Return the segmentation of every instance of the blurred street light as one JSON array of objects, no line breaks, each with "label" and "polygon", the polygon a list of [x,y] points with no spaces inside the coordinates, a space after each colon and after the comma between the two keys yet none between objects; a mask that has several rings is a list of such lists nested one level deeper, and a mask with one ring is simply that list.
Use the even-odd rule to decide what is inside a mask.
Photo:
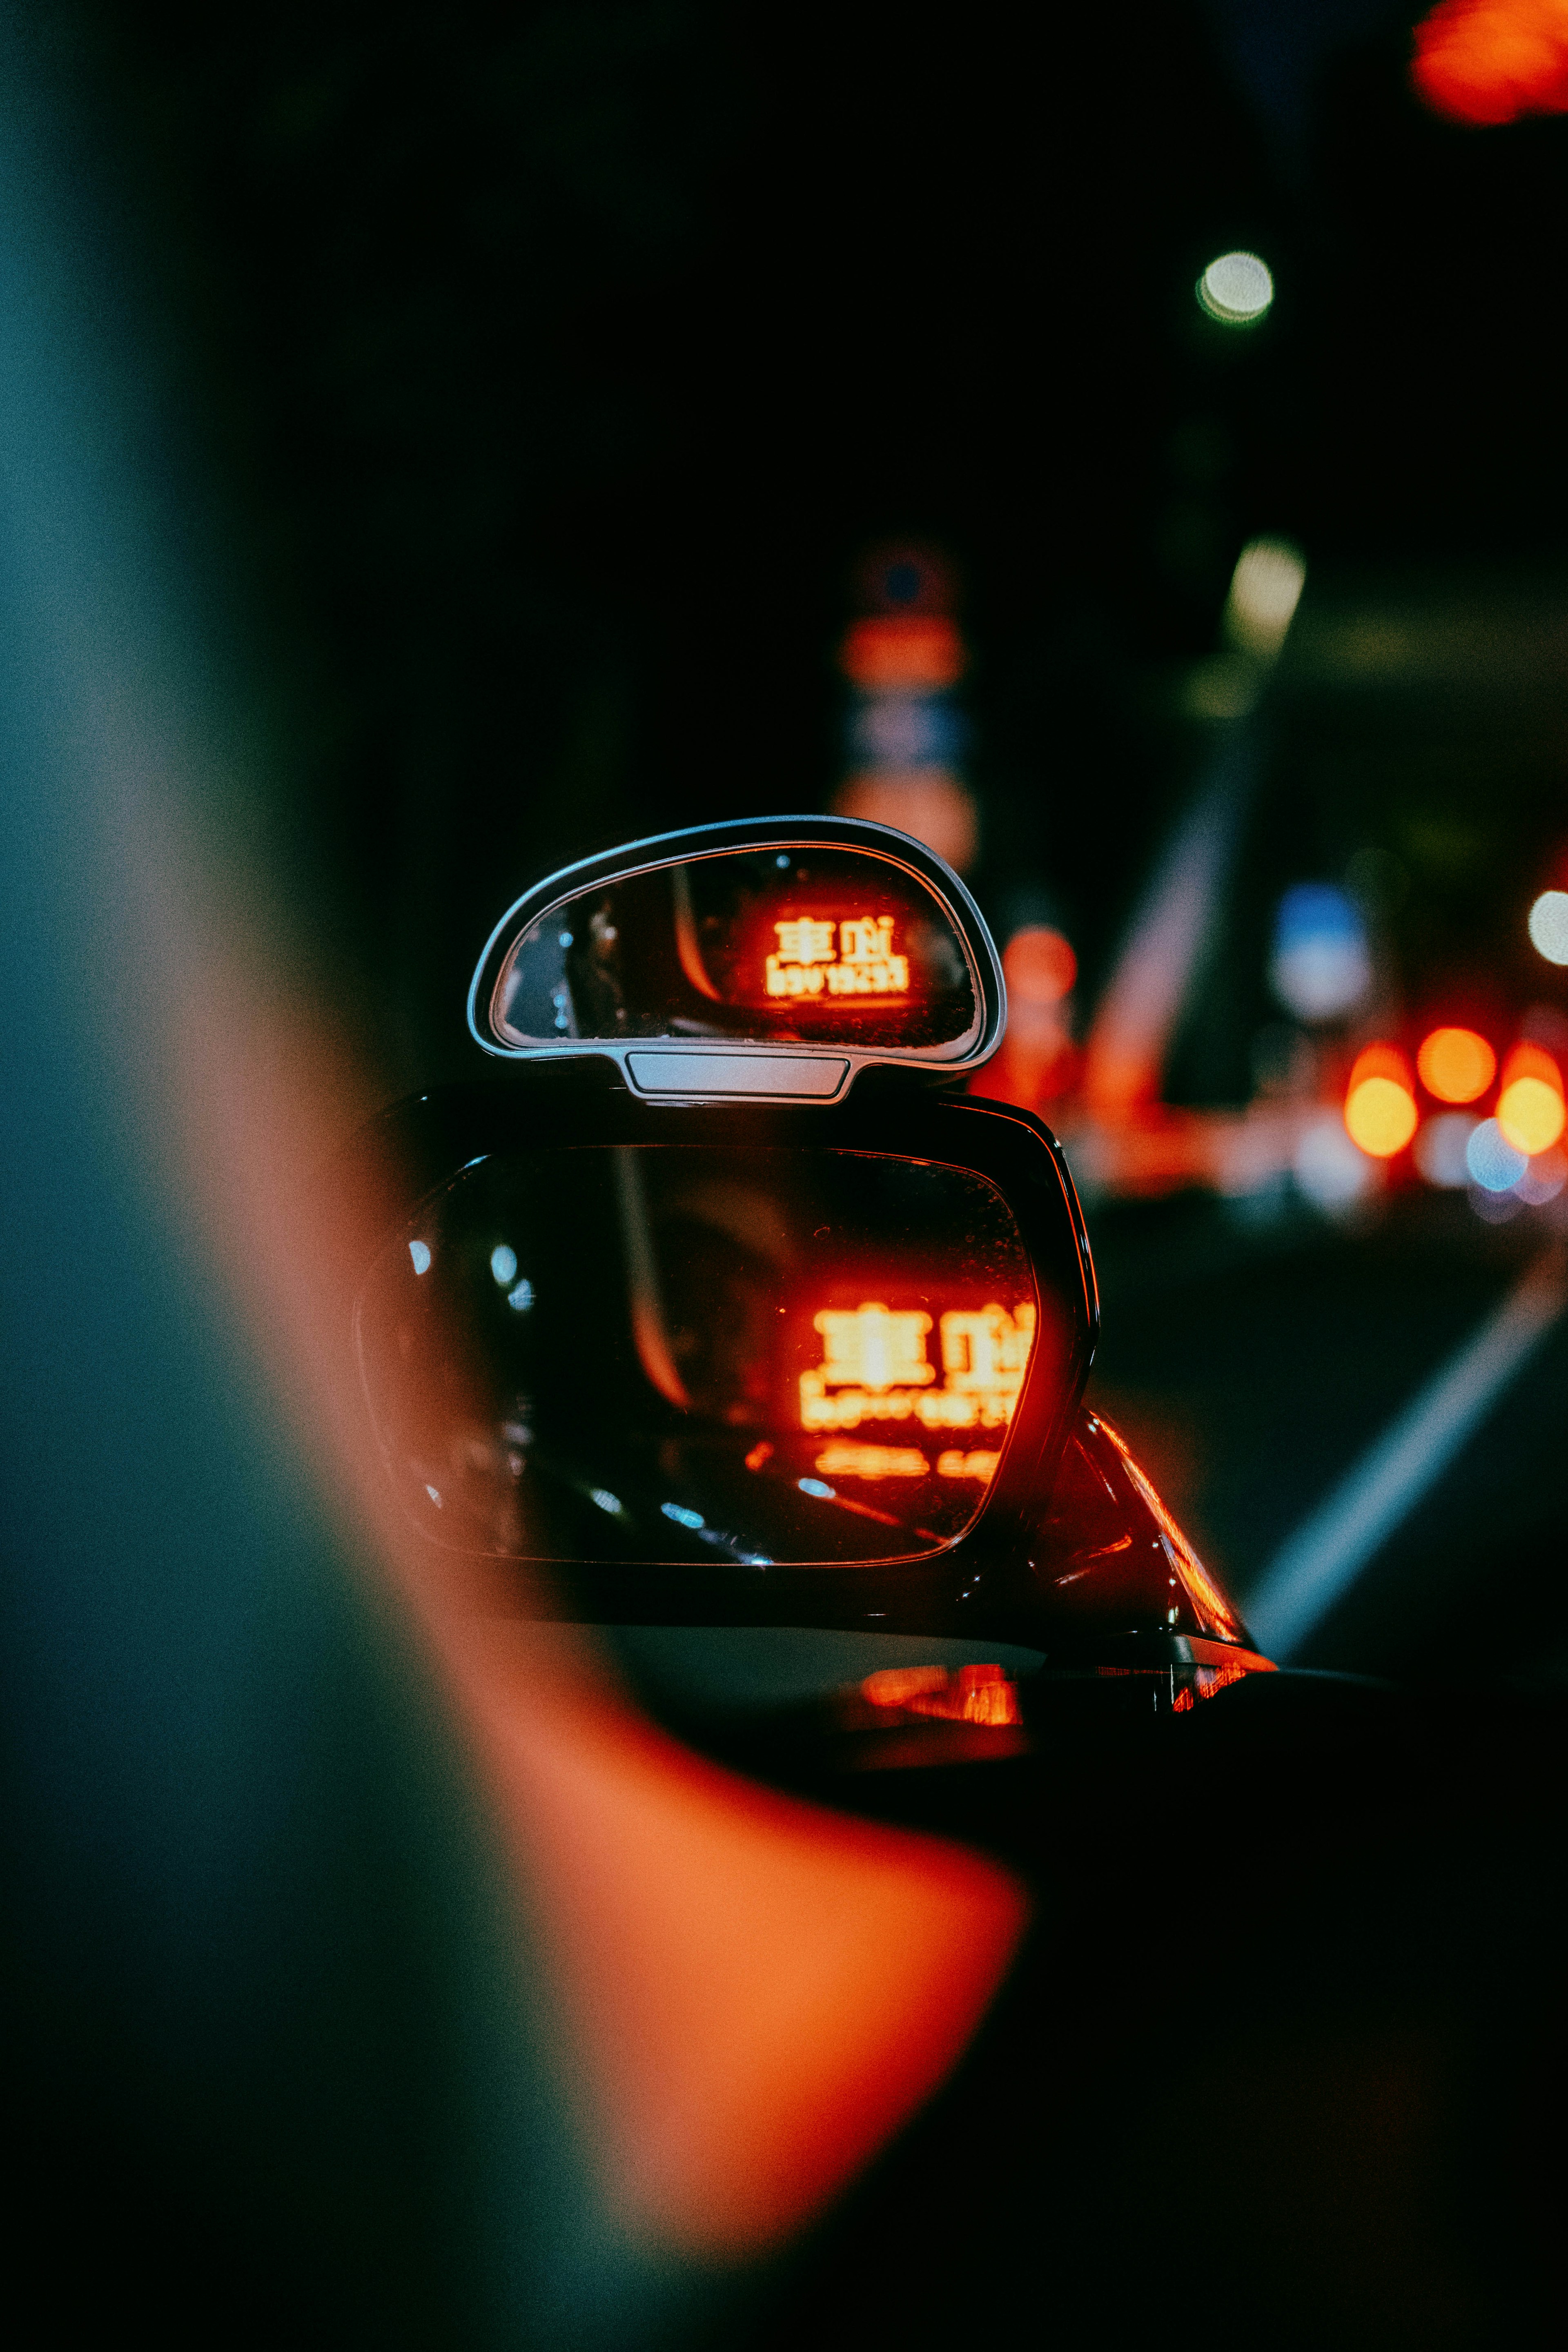
[{"label": "blurred street light", "polygon": [[1340,1118],[1330,1109],[1312,1118],[1299,1133],[1291,1157],[1291,1170],[1299,1191],[1317,1207],[1330,1213],[1350,1208],[1366,1195],[1376,1178],[1370,1158],[1358,1150]]},{"label": "blurred street light", "polygon": [[1345,1129],[1355,1144],[1371,1158],[1389,1159],[1400,1152],[1415,1135],[1418,1117],[1409,1065],[1398,1048],[1381,1043],[1367,1047],[1356,1059],[1347,1089],[1343,1116]]},{"label": "blurred street light", "polygon": [[1468,1140],[1466,1156],[1468,1171],[1475,1183],[1485,1192],[1501,1194],[1510,1192],[1528,1170],[1528,1157],[1506,1139],[1495,1118],[1477,1125]]},{"label": "blurred street light", "polygon": [[847,728],[852,766],[833,801],[838,813],[893,825],[921,840],[962,872],[973,863],[978,848],[978,810],[958,766],[965,732],[963,719],[951,693],[967,666],[967,652],[952,610],[953,585],[945,563],[929,549],[896,547],[875,551],[863,569],[862,591],[872,609],[851,625],[840,647],[840,667],[855,691]]},{"label": "blurred street light", "polygon": [[1008,1024],[1001,1052],[973,1090],[1030,1108],[1038,1108],[1068,1089],[1078,1073],[1079,1058],[1072,1039],[1071,992],[1077,978],[1078,960],[1066,935],[1047,925],[1028,924],[1017,929],[1007,942],[1003,960],[1008,999]]},{"label": "blurred street light", "polygon": [[1372,984],[1373,971],[1364,923],[1348,894],[1330,884],[1302,884],[1287,890],[1278,909],[1269,973],[1271,984],[1283,1003],[1302,1022],[1320,1022],[1338,1018],[1363,998]]},{"label": "blurred street light", "polygon": [[1525,1172],[1516,1182],[1514,1190],[1518,1197],[1531,1206],[1542,1206],[1558,1196],[1568,1179],[1568,1160],[1560,1150],[1553,1149],[1533,1159]]},{"label": "blurred street light", "polygon": [[1195,291],[1200,305],[1209,317],[1225,325],[1237,327],[1252,326],[1265,315],[1275,299],[1272,275],[1261,258],[1249,251],[1235,250],[1219,256],[1208,264],[1198,279]]},{"label": "blurred street light", "polygon": [[1529,934],[1532,944],[1544,960],[1557,966],[1568,965],[1568,892],[1552,889],[1540,895],[1531,908],[1528,919]]},{"label": "blurred street light", "polygon": [[1473,1101],[1485,1092],[1497,1070],[1496,1055],[1489,1042],[1474,1031],[1460,1027],[1442,1027],[1433,1030],[1421,1043],[1417,1056],[1417,1069],[1423,1084],[1435,1097],[1447,1103],[1460,1104]]},{"label": "blurred street light", "polygon": [[1497,1125],[1507,1141],[1528,1158],[1546,1151],[1558,1142],[1565,1124],[1563,1078],[1552,1056],[1532,1044],[1523,1043],[1515,1047],[1505,1061],[1497,1108]]},{"label": "blurred street light", "polygon": [[1300,550],[1285,540],[1259,537],[1245,546],[1233,572],[1224,616],[1225,633],[1231,645],[1260,660],[1271,660],[1280,652],[1305,584],[1306,566]]},{"label": "blurred street light", "polygon": [[1478,1122],[1462,1112],[1447,1112],[1425,1122],[1416,1139],[1415,1158],[1418,1171],[1427,1183],[1440,1189],[1460,1190],[1471,1180],[1467,1153]]}]

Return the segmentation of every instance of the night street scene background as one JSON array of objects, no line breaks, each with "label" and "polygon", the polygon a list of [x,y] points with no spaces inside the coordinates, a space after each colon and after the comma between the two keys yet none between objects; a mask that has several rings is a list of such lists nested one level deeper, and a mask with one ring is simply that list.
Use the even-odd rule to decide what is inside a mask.
[{"label": "night street scene background", "polygon": [[[16,1072],[0,1093],[19,1235],[0,1260],[22,1501],[4,1518],[35,1571],[1,1643],[17,1764],[24,1999],[13,2007],[35,2047],[25,2142],[70,2211],[132,2213],[155,2311],[186,2209],[237,2307],[256,2285],[258,2342],[317,2341],[291,2317],[318,2274],[348,2300],[311,2311],[321,2341],[792,2345],[818,2325],[759,2268],[788,2237],[625,2228],[563,2087],[549,1990],[729,1931],[732,1907],[763,1980],[876,1881],[875,1996],[776,2037],[763,2093],[726,2076],[671,1961],[665,2089],[688,2059],[733,2137],[684,2177],[687,2217],[828,2083],[831,2209],[874,2247],[908,2184],[947,2305],[900,2276],[858,2341],[984,2326],[995,2276],[1034,2291],[1019,2249],[1047,2207],[1068,2271],[1082,2211],[1173,2342],[1521,2345],[1559,2242],[1528,2103],[1561,2142],[1558,1874],[1568,1516],[1568,9],[1563,0],[1133,0],[1119,9],[721,6],[714,0],[253,11],[118,0],[13,12],[0,27],[0,741],[18,843],[0,929]],[[1260,1651],[1409,1692],[1419,1725],[1364,1820],[1357,1766],[1324,1749],[1276,1821],[1268,1775],[1216,1769],[1184,1800],[1107,1767],[1141,1825],[1152,1895],[1091,1825],[1115,1813],[1079,1758],[1071,1796],[1037,1809],[1063,1840],[1059,1914],[983,1823],[973,1836],[737,1788],[610,1700],[579,1664],[543,1669],[500,1730],[386,1562],[402,1558],[342,1463],[359,1459],[330,1409],[305,1431],[303,1226],[287,1190],[384,1105],[492,1069],[465,1025],[465,999],[503,909],[573,861],[678,826],[834,811],[904,828],[961,871],[995,934],[1011,1025],[975,1091],[1037,1109],[1061,1139],[1086,1209],[1103,1302],[1088,1402],[1122,1432]],[[1081,2143],[1063,2126],[1012,2171],[1015,2082],[1054,2092],[1063,2035]],[[932,2033],[901,2107],[860,2095],[905,1992]],[[297,1086],[286,1016],[292,990],[315,1025]],[[1533,1762],[1489,1762],[1485,1725],[1512,1725]],[[249,2340],[199,2305],[191,2342]],[[714,2012],[752,2015],[736,1962]]]}]

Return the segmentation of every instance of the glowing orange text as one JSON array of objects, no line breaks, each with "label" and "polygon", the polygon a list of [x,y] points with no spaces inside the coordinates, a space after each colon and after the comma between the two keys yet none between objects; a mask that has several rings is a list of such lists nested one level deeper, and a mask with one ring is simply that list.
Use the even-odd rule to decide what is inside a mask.
[{"label": "glowing orange text", "polygon": [[[824,1477],[881,1479],[927,1476],[932,1467],[925,1454],[917,1449],[891,1447],[846,1441],[828,1445],[815,1458],[815,1470]],[[964,1450],[942,1450],[935,1462],[935,1474],[942,1478],[975,1480],[986,1486],[994,1475],[1001,1456],[997,1451]]]},{"label": "glowing orange text", "polygon": [[[921,1311],[892,1311],[880,1303],[868,1302],[852,1310],[822,1310],[813,1319],[824,1343],[823,1362],[800,1373],[801,1426],[808,1431],[856,1430],[864,1422],[916,1420],[926,1430],[1001,1429],[1011,1422],[1037,1327],[1034,1303],[1020,1303],[1013,1315],[994,1302],[977,1310],[952,1310],[942,1315],[938,1327],[942,1382],[926,1349],[933,1318]],[[943,1456],[938,1469],[942,1475],[989,1476],[980,1456]],[[959,1471],[952,1464],[966,1458],[975,1465]]]},{"label": "glowing orange text", "polygon": [[889,1447],[846,1442],[827,1446],[816,1459],[815,1469],[825,1477],[879,1479],[891,1477],[922,1478],[930,1472],[927,1458],[919,1449]]},{"label": "glowing orange text", "polygon": [[765,961],[766,992],[777,998],[867,995],[889,996],[909,992],[909,960],[892,948],[893,919],[891,916],[852,918],[839,922],[805,916],[778,921],[773,927],[779,946]]}]

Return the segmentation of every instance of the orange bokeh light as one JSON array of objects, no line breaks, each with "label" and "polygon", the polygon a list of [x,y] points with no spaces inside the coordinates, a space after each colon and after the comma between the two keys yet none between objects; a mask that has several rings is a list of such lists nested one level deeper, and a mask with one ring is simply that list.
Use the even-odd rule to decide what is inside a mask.
[{"label": "orange bokeh light", "polygon": [[1415,52],[1410,77],[1418,94],[1436,112],[1476,126],[1502,124],[1525,114],[1568,111],[1568,0],[1443,0],[1415,30]]},{"label": "orange bokeh light", "polygon": [[1408,1144],[1415,1130],[1418,1117],[1409,1064],[1399,1049],[1382,1042],[1365,1048],[1354,1063],[1348,1086],[1343,1114],[1345,1128],[1358,1147],[1371,1158],[1392,1158]]},{"label": "orange bokeh light", "polygon": [[1418,1120],[1414,1097],[1395,1080],[1373,1076],[1352,1089],[1347,1097],[1343,1119],[1348,1132],[1361,1150],[1374,1159],[1394,1157],[1411,1140]]},{"label": "orange bokeh light", "polygon": [[1564,1092],[1563,1079],[1558,1063],[1550,1052],[1528,1040],[1517,1044],[1508,1054],[1503,1066],[1501,1084],[1505,1090],[1521,1078],[1529,1077],[1540,1080],[1562,1097]]},{"label": "orange bokeh light", "polygon": [[1499,1099],[1498,1122],[1503,1135],[1515,1148],[1533,1157],[1550,1149],[1561,1138],[1566,1119],[1562,1094],[1539,1078],[1524,1076],[1502,1090]]},{"label": "orange bokeh light", "polygon": [[865,690],[881,692],[933,692],[953,686],[965,667],[964,646],[954,622],[936,614],[868,617],[854,624],[846,636],[840,656],[843,669],[853,683]]},{"label": "orange bokeh light", "polygon": [[1527,1041],[1514,1047],[1505,1061],[1497,1109],[1498,1123],[1507,1141],[1531,1158],[1551,1149],[1561,1138],[1566,1122],[1562,1073],[1552,1055]]},{"label": "orange bokeh light", "polygon": [[1043,925],[1028,925],[1016,931],[1008,943],[1002,961],[1009,993],[1022,1003],[1047,1005],[1058,1003],[1071,990],[1077,978],[1078,960],[1070,942],[1058,930]]},{"label": "orange bokeh light", "polygon": [[1473,1101],[1486,1090],[1497,1070],[1496,1055],[1488,1040],[1474,1031],[1461,1027],[1440,1027],[1431,1032],[1421,1044],[1417,1057],[1418,1075],[1429,1093],[1441,1101],[1458,1104]]},{"label": "orange bokeh light", "polygon": [[913,835],[962,873],[973,863],[979,846],[979,820],[975,801],[959,777],[948,769],[933,768],[893,771],[866,770],[848,776],[835,796],[833,805],[838,814],[886,824]]}]

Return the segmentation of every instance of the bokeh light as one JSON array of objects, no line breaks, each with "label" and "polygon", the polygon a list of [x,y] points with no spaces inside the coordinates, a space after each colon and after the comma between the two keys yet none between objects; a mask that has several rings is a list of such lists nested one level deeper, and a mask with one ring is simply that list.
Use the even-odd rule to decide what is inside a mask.
[{"label": "bokeh light", "polygon": [[1562,0],[1443,0],[1415,30],[1415,56],[1411,68],[1411,81],[1429,108],[1452,119],[1475,125],[1500,125],[1529,113],[1568,112],[1568,8]]},{"label": "bokeh light", "polygon": [[1568,1160],[1561,1150],[1553,1149],[1531,1160],[1523,1175],[1517,1181],[1514,1189],[1518,1196],[1530,1205],[1540,1206],[1557,1197],[1568,1180]]},{"label": "bokeh light", "polygon": [[1510,1192],[1525,1174],[1529,1164],[1527,1155],[1518,1150],[1504,1136],[1495,1118],[1480,1122],[1471,1134],[1467,1151],[1467,1165],[1472,1181],[1486,1192],[1500,1194]]},{"label": "bokeh light", "polygon": [[1004,971],[1010,996],[1026,1004],[1056,1005],[1072,991],[1077,976],[1077,957],[1069,941],[1058,930],[1043,925],[1026,925],[1014,933],[1003,955]]},{"label": "bokeh light", "polygon": [[1434,1030],[1423,1040],[1417,1054],[1417,1069],[1424,1087],[1438,1100],[1458,1105],[1473,1101],[1487,1090],[1497,1069],[1496,1055],[1489,1042],[1478,1033],[1466,1028],[1444,1026]]},{"label": "bokeh light", "polygon": [[1249,326],[1263,317],[1275,299],[1272,275],[1259,256],[1245,250],[1234,250],[1215,257],[1205,268],[1196,285],[1197,301],[1208,316],[1228,326]]},{"label": "bokeh light", "polygon": [[1499,1100],[1498,1121],[1502,1132],[1516,1148],[1531,1157],[1551,1148],[1562,1134],[1565,1121],[1563,1096],[1538,1077],[1523,1076],[1504,1090]]},{"label": "bokeh light", "polygon": [[1549,1150],[1562,1136],[1566,1118],[1561,1085],[1553,1087],[1545,1076],[1527,1071],[1507,1081],[1500,1093],[1497,1112],[1499,1129],[1511,1145],[1528,1158]]},{"label": "bokeh light", "polygon": [[833,805],[837,814],[885,824],[912,835],[963,874],[973,863],[978,851],[979,819],[976,803],[960,777],[948,770],[931,768],[900,772],[863,771],[847,777],[834,797]]},{"label": "bokeh light", "polygon": [[1282,1003],[1303,1023],[1334,1019],[1361,1001],[1372,983],[1372,966],[1364,923],[1347,893],[1330,884],[1300,884],[1285,892],[1277,912],[1269,971],[1271,985]]},{"label": "bokeh light", "polygon": [[1390,1158],[1405,1148],[1416,1129],[1416,1105],[1408,1091],[1393,1079],[1374,1076],[1363,1081],[1348,1096],[1345,1111],[1345,1126],[1354,1143],[1371,1157]]},{"label": "bokeh light", "polygon": [[1300,550],[1288,541],[1262,536],[1245,545],[1234,570],[1224,616],[1225,634],[1241,651],[1269,660],[1279,652],[1293,618],[1306,581],[1306,564]]},{"label": "bokeh light", "polygon": [[897,614],[868,617],[853,624],[843,643],[840,658],[846,676],[866,691],[931,692],[944,689],[955,684],[965,667],[965,650],[955,622],[939,614]]},{"label": "bokeh light", "polygon": [[1380,1043],[1366,1048],[1354,1064],[1347,1091],[1343,1115],[1345,1129],[1358,1147],[1370,1157],[1390,1159],[1405,1147],[1415,1133],[1418,1116],[1408,1063],[1397,1048]]},{"label": "bokeh light", "polygon": [[1469,1181],[1467,1150],[1478,1121],[1462,1112],[1449,1112],[1425,1121],[1416,1139],[1415,1155],[1417,1171],[1429,1184],[1441,1189],[1460,1189]]},{"label": "bokeh light", "polygon": [[1341,1118],[1330,1110],[1310,1122],[1299,1136],[1292,1155],[1292,1172],[1298,1190],[1317,1207],[1329,1213],[1348,1209],[1365,1196],[1377,1180],[1377,1169],[1352,1143]]},{"label": "bokeh light", "polygon": [[1528,921],[1529,935],[1533,945],[1545,961],[1559,966],[1568,965],[1568,892],[1552,889],[1540,895],[1531,908]]}]

